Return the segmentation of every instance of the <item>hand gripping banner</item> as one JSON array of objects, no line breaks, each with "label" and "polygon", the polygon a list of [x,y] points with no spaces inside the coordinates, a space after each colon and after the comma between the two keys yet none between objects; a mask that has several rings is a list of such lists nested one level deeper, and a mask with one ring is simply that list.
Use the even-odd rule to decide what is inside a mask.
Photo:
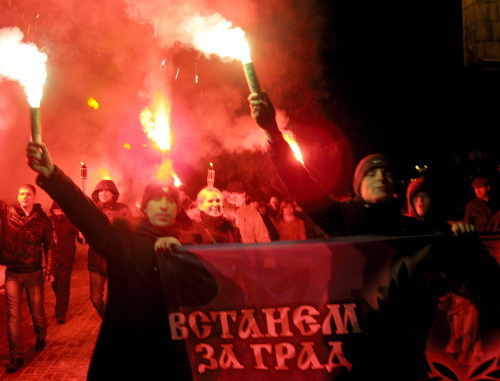
[{"label": "hand gripping banner", "polygon": [[460,239],[441,236],[420,236],[416,237],[362,237],[338,239],[279,242],[264,244],[240,244],[185,246],[178,248],[177,256],[186,251],[196,256],[216,280],[218,293],[209,303],[169,313],[169,323],[173,339],[186,345],[195,380],[404,380],[432,379],[437,380],[466,380],[495,379],[499,374],[498,327],[498,263],[478,239]]}]

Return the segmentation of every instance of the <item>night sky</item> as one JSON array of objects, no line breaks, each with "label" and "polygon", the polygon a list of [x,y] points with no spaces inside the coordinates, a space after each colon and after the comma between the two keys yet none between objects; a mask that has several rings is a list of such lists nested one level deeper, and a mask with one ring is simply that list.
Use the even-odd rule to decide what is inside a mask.
[{"label": "night sky", "polygon": [[[266,1],[191,0],[187,1],[111,0],[105,2],[0,0],[0,27],[6,35],[9,28],[18,27],[24,34],[23,42],[33,42],[46,53],[48,75],[42,102],[43,139],[51,150],[54,161],[79,184],[79,162],[85,162],[90,171],[86,186],[88,194],[105,174],[109,174],[122,192],[121,201],[134,204],[138,201],[145,183],[155,172],[164,157],[143,132],[138,115],[150,104],[154,88],[163,87],[171,100],[173,144],[169,156],[178,175],[189,187],[192,198],[204,186],[209,162],[215,163],[216,186],[222,189],[229,180],[237,177],[254,186],[253,193],[267,195],[285,191],[270,163],[263,133],[250,119],[247,101],[248,92],[240,62],[226,62],[195,49],[192,43],[197,23],[186,29],[186,21],[198,16],[200,20],[226,20],[245,31],[262,87],[268,91],[278,111],[280,127],[290,127],[302,148],[306,165],[322,184],[335,195],[348,194],[354,163],[367,153],[382,152],[397,158],[404,168],[414,162],[428,162],[447,174],[451,157],[477,150],[496,152],[486,134],[493,129],[492,110],[499,98],[481,97],[499,83],[492,76],[463,70],[459,4],[449,1],[440,4],[358,1],[333,1],[329,2],[272,0]],[[34,182],[35,176],[25,164],[24,149],[29,136],[29,111],[23,91],[18,83],[4,78],[0,83],[0,168],[3,180],[0,184],[0,198],[13,202],[19,183]],[[91,96],[99,102],[100,108],[95,110],[86,105]],[[42,194],[39,201],[48,209],[48,200]]]}]

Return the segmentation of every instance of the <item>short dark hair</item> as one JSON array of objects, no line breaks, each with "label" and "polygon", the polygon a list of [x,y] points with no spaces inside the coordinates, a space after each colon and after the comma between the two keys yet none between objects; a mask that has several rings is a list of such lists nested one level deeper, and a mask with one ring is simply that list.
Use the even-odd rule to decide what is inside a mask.
[{"label": "short dark hair", "polygon": [[30,189],[33,193],[35,196],[36,194],[36,188],[31,184],[26,183],[26,184],[21,185],[19,188],[19,189],[24,188]]}]

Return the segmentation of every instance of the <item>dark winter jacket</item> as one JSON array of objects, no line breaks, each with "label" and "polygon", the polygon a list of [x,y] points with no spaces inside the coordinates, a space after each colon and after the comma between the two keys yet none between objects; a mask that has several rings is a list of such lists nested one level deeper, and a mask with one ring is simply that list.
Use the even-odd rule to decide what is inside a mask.
[{"label": "dark winter jacket", "polygon": [[480,232],[485,232],[489,231],[489,224],[495,213],[491,204],[481,199],[476,197],[467,203],[465,207],[464,222],[474,225],[475,229]]},{"label": "dark winter jacket", "polygon": [[[92,194],[92,198],[101,208],[111,222],[118,218],[133,218],[133,214],[130,208],[125,204],[117,202],[119,196],[119,192],[114,182],[106,179],[107,180],[101,180],[96,186]],[[106,266],[106,261],[89,246],[88,255],[88,271],[95,272],[105,275],[107,273]],[[99,191],[105,189],[110,190],[113,194],[113,199],[107,203],[103,203],[99,201]]]},{"label": "dark winter jacket", "polygon": [[171,340],[168,314],[177,310],[179,305],[194,305],[208,302],[217,292],[216,282],[196,257],[190,254],[155,254],[154,242],[161,236],[175,236],[177,232],[172,228],[161,230],[153,226],[146,217],[135,222],[125,219],[116,219],[112,224],[105,213],[72,182],[57,166],[49,179],[40,175],[36,183],[48,193],[51,198],[58,203],[72,222],[82,233],[89,244],[108,262],[108,296],[106,309],[88,373],[88,380],[110,380],[114,379],[133,380],[191,380],[189,363],[184,342]]},{"label": "dark winter jacket", "polygon": [[0,200],[0,216],[2,223],[2,235],[3,239],[2,260],[9,270],[23,273],[44,270],[46,274],[54,275],[57,258],[57,250],[53,227],[51,221],[42,209],[40,204],[35,204],[31,213],[27,216],[19,204],[8,206],[4,201]]},{"label": "dark winter jacket", "polygon": [[358,196],[346,201],[337,201],[324,192],[322,187],[314,181],[302,165],[295,158],[287,143],[283,140],[279,140],[271,145],[272,151],[271,156],[274,164],[288,191],[291,198],[295,199],[312,221],[329,236],[364,235],[398,235],[412,233],[425,228],[419,221],[401,215],[401,206],[399,200],[395,198],[386,203],[370,203]]},{"label": "dark winter jacket", "polygon": [[194,210],[190,215],[192,219],[192,226],[191,230],[194,237],[194,244],[208,244],[231,243],[237,243],[241,242],[241,237],[240,232],[233,218],[229,216],[225,215],[216,218],[212,217],[198,209]]},{"label": "dark winter jacket", "polygon": [[49,217],[51,220],[55,231],[58,256],[57,265],[60,265],[75,262],[76,246],[76,242],[78,238],[78,230],[70,221],[66,215],[62,214],[63,215],[52,215]]}]

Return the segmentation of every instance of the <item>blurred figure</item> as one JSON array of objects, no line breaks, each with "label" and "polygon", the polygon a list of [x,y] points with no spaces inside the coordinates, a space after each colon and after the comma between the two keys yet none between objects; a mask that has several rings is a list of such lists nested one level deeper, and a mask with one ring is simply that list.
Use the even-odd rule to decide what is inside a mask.
[{"label": "blurred figure", "polygon": [[[90,300],[101,318],[104,316],[106,304],[105,297],[107,278],[107,268],[105,259],[97,253],[93,248],[89,246],[88,255],[88,268],[90,276]],[[98,205],[112,223],[116,218],[124,218],[133,219],[133,214],[130,208],[125,204],[117,202],[119,196],[119,192],[114,182],[111,180],[104,179],[97,184],[92,194],[92,200]]]},{"label": "blurred figure", "polygon": [[411,181],[407,187],[406,196],[407,203],[406,208],[406,215],[410,217],[417,218],[423,222],[430,221],[432,217],[431,206],[431,199],[429,186],[425,182],[423,177],[419,178]]},{"label": "blurred figure", "polygon": [[192,201],[188,194],[188,190],[187,185],[181,183],[178,187],[180,203],[180,207],[186,211],[197,207],[196,203]]},{"label": "blurred figure", "polygon": [[271,196],[269,202],[270,209],[269,214],[269,215],[271,218],[272,219],[276,218],[277,215],[279,210],[280,203],[278,197],[274,196]]},{"label": "blurred figure", "polygon": [[328,238],[328,237],[319,226],[316,225],[309,216],[305,213],[300,205],[294,200],[295,215],[299,218],[304,221],[306,236],[307,239]]},{"label": "blurred figure", "polygon": [[253,208],[246,204],[246,193],[244,184],[240,181],[232,181],[227,184],[226,190],[227,194],[224,198],[224,209],[226,212],[234,215],[242,238],[242,243],[255,243],[270,242],[271,240],[267,229],[261,217],[260,213]]},{"label": "blurred figure", "polygon": [[23,293],[26,292],[27,301],[32,319],[36,337],[35,352],[42,352],[46,346],[47,324],[44,303],[44,280],[53,281],[55,272],[55,264],[57,260],[57,247],[52,222],[42,209],[40,203],[35,203],[36,195],[36,188],[30,184],[24,184],[19,188],[17,204],[10,206],[0,199],[0,215],[2,226],[2,255],[4,263],[7,267],[5,277],[5,295],[7,306],[7,330],[11,360],[7,367],[7,372],[15,372],[24,365],[24,350],[22,326],[22,309]]},{"label": "blurred figure", "polygon": [[304,221],[295,215],[295,209],[294,200],[290,199],[284,199],[281,203],[277,216],[275,224],[280,236],[280,241],[291,240],[306,240],[306,234]]},{"label": "blurred figure", "polygon": [[199,238],[193,243],[200,244],[236,243],[241,242],[241,237],[240,232],[233,217],[223,214],[223,205],[222,196],[218,188],[208,186],[199,191],[197,198],[197,209],[192,211],[190,215],[193,221],[193,228],[194,234]]},{"label": "blurred figure", "polygon": [[493,203],[489,195],[491,189],[487,177],[477,177],[472,183],[472,187],[474,190],[476,197],[468,202],[465,207],[464,221],[475,226],[475,229],[479,232],[485,232],[489,230],[490,221],[496,212],[494,209]]},{"label": "blurred figure", "polygon": [[468,364],[473,360],[480,360],[482,351],[480,339],[479,314],[476,307],[472,301],[453,292],[449,292],[439,299],[438,307],[442,310],[447,311],[447,319],[450,329],[450,337],[444,351],[447,353],[460,364]]},{"label": "blurred figure", "polygon": [[419,177],[419,178],[411,180],[407,187],[406,194],[406,205],[405,209],[402,213],[406,216],[413,218],[423,223],[424,226],[431,232],[435,231],[448,232],[452,230],[456,224],[458,224],[468,231],[473,232],[475,229],[473,225],[462,222],[452,221],[447,221],[444,217],[438,216],[434,213],[432,191],[432,187],[430,179],[424,176]]},{"label": "blurred figure", "polygon": [[58,252],[55,277],[52,287],[56,297],[55,314],[58,323],[63,325],[66,321],[66,314],[68,310],[70,297],[70,284],[73,267],[75,261],[76,249],[76,242],[79,241],[79,231],[69,220],[57,203],[53,202],[50,211],[51,213],[50,218],[53,224],[56,238]]},{"label": "blurred figure", "polygon": [[276,241],[280,240],[279,233],[272,219],[268,216],[269,210],[266,203],[262,201],[257,200],[253,200],[249,202],[249,206],[255,209],[259,212],[268,231],[271,241]]}]

